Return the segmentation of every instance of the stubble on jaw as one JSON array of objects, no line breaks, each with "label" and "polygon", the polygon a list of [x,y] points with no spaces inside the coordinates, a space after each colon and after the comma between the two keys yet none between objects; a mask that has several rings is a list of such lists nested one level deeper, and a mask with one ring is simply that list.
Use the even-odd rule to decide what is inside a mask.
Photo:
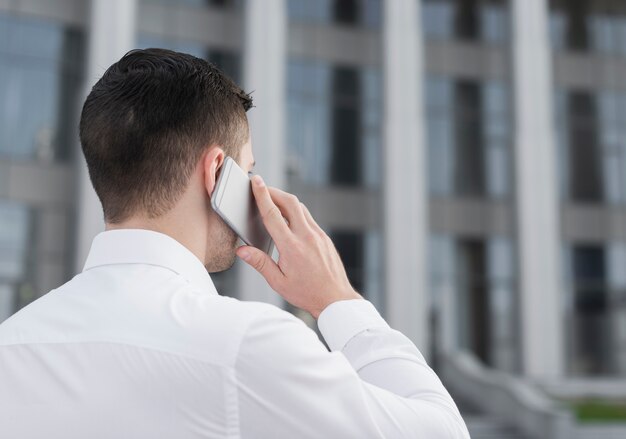
[{"label": "stubble on jaw", "polygon": [[205,267],[209,273],[215,273],[227,270],[232,267],[236,259],[236,255],[235,251],[238,246],[238,237],[234,231],[224,222],[220,218],[219,229],[214,235],[213,242],[210,243],[212,250],[206,263]]}]

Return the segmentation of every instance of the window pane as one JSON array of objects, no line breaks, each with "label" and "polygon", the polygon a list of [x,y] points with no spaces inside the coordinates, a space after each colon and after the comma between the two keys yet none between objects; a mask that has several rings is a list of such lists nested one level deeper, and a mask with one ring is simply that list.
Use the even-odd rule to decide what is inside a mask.
[{"label": "window pane", "polygon": [[[364,291],[365,281],[364,273],[365,251],[364,238],[362,233],[353,231],[332,231],[330,235],[335,246],[340,255],[347,272],[350,282],[355,289],[360,292]],[[368,295],[364,292],[364,297]]]},{"label": "window pane", "polygon": [[380,184],[381,150],[381,78],[379,69],[366,68],[362,69],[344,66],[334,67],[318,61],[303,61],[294,59],[289,61],[287,71],[288,75],[287,96],[289,110],[287,128],[289,155],[288,164],[291,177],[307,183],[322,185],[364,186],[374,187]]},{"label": "window pane", "polygon": [[0,202],[0,322],[11,315],[15,311],[16,303],[16,290],[20,283],[27,274],[26,266],[28,257],[28,236],[30,221],[30,212],[26,207],[14,203]]},{"label": "window pane", "polygon": [[609,322],[607,318],[609,301],[607,283],[606,264],[604,248],[600,246],[590,245],[575,245],[572,250],[572,264],[574,308],[574,313],[572,323],[572,360],[571,365],[573,374],[583,374],[587,375],[611,373],[612,365],[612,354]]},{"label": "window pane", "polygon": [[22,159],[36,159],[44,161],[66,160],[71,157],[76,135],[75,128],[78,119],[75,103],[81,90],[84,62],[84,37],[82,31],[53,22],[21,18],[10,15],[0,14],[0,154]]},{"label": "window pane", "polygon": [[491,323],[489,313],[489,298],[487,276],[487,259],[485,241],[478,239],[460,239],[457,243],[458,293],[459,331],[461,346],[472,351],[486,364],[491,365],[490,344]]},{"label": "window pane", "polygon": [[370,28],[379,27],[381,23],[382,9],[381,0],[289,0],[287,4],[288,8],[288,15],[291,20],[325,24],[333,24],[372,27]]},{"label": "window pane", "polygon": [[494,44],[500,44],[508,39],[508,1],[497,0],[422,0],[422,23],[426,37],[430,39],[455,39]]}]

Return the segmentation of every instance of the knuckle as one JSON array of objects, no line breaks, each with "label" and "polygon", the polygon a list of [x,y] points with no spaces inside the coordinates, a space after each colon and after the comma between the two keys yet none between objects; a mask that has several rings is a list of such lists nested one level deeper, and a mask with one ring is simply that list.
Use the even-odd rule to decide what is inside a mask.
[{"label": "knuckle", "polygon": [[304,240],[309,243],[313,243],[317,241],[319,238],[319,236],[312,230],[307,230],[303,235]]},{"label": "knuckle", "polygon": [[297,206],[300,204],[299,200],[296,195],[290,194],[289,194],[287,198],[288,201],[292,204],[296,206]]},{"label": "knuckle", "polygon": [[272,205],[265,213],[265,214],[261,216],[265,219],[269,219],[277,217],[282,217],[280,211],[276,205]]}]

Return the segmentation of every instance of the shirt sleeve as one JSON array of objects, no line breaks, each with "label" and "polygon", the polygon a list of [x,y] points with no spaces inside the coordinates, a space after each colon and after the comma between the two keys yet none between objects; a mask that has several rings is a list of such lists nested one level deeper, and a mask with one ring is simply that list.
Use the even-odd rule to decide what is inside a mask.
[{"label": "shirt sleeve", "polygon": [[318,325],[331,350],[327,350],[315,333],[298,318],[276,307],[269,307],[251,323],[241,343],[235,367],[238,389],[240,433],[242,437],[269,438],[427,438],[432,439],[469,438],[469,434],[453,400],[414,344],[401,333],[390,328],[371,303],[362,299],[334,302],[319,315]]}]

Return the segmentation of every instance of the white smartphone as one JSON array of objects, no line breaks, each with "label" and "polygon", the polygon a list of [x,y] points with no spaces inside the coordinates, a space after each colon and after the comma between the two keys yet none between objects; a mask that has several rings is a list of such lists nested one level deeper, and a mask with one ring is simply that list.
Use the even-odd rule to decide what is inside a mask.
[{"label": "white smartphone", "polygon": [[230,157],[226,157],[211,198],[211,205],[215,211],[246,245],[253,246],[262,250],[272,256],[274,248],[273,242],[264,225],[253,194],[250,179],[246,172],[238,166],[235,160]]}]

